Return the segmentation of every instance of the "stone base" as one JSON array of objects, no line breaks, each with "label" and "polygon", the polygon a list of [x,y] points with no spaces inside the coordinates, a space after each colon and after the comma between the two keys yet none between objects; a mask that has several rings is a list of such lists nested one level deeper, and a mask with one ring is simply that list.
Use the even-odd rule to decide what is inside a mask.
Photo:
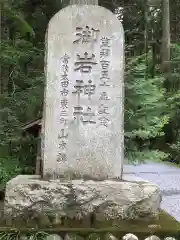
[{"label": "stone base", "polygon": [[11,219],[22,218],[38,219],[43,217],[43,223],[45,222],[44,217],[54,220],[50,224],[58,224],[64,219],[75,219],[73,220],[92,218],[97,221],[116,220],[140,220],[158,218],[160,209],[161,195],[159,187],[146,181],[138,180],[132,182],[132,176],[130,177],[130,181],[128,181],[128,176],[125,177],[126,180],[120,181],[113,180],[97,181],[90,180],[86,181],[82,180],[63,181],[57,180],[45,181],[40,179],[40,176],[26,176],[20,175],[8,182],[6,188],[4,212],[6,216],[11,216]]}]

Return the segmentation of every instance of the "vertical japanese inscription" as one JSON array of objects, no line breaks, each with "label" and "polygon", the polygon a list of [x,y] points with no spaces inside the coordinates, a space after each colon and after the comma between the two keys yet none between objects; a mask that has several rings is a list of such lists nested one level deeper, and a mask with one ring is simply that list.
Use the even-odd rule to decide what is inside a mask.
[{"label": "vertical japanese inscription", "polygon": [[[73,94],[76,94],[77,98],[77,104],[78,105],[74,106],[74,110],[73,115],[74,115],[74,119],[82,121],[83,124],[96,124],[95,115],[91,106],[90,107],[92,98],[95,93],[96,89],[96,85],[95,85],[92,80],[90,76],[88,82],[84,82],[84,79],[76,80],[76,85],[75,83]],[[79,55],[81,54],[77,54],[75,63],[74,64],[74,71],[76,72],[78,71],[83,74],[90,74],[93,68],[93,66],[97,65],[96,58],[95,54],[90,54],[87,52],[85,52],[83,57]],[[79,43],[84,44],[94,43],[97,42],[99,35],[100,31],[94,28],[91,28],[88,26],[83,27],[85,28],[79,27],[76,28],[76,40],[72,42],[75,44]],[[88,106],[81,106],[80,101],[81,96],[82,94],[88,97]]]},{"label": "vertical japanese inscription", "polygon": [[69,60],[69,57],[66,53],[62,58],[61,73],[62,71],[60,82],[61,87],[60,92],[59,94],[61,95],[60,106],[60,112],[59,121],[63,128],[62,128],[60,133],[58,135],[59,144],[58,148],[59,148],[57,160],[59,162],[63,162],[67,161],[66,150],[67,144],[67,140],[68,134],[64,132],[66,132],[66,128],[65,128],[68,122],[68,96],[69,92],[68,87],[69,83],[68,74],[69,68],[68,64]]},{"label": "vertical japanese inscription", "polygon": [[88,26],[87,26],[84,28],[80,27],[76,27],[76,33],[77,39],[72,43],[81,43],[79,42],[83,43],[83,44],[96,42],[98,38],[99,30],[92,28],[91,28]]},{"label": "vertical japanese inscription", "polygon": [[80,71],[82,73],[90,73],[92,69],[92,66],[97,64],[97,62],[95,60],[95,56],[93,53],[92,56],[88,56],[88,54],[86,51],[84,54],[84,57],[81,57],[78,53],[77,55],[77,59],[75,63],[75,69],[73,70],[78,71]]},{"label": "vertical japanese inscription", "polygon": [[110,54],[110,39],[107,37],[102,37],[100,40],[100,64],[101,68],[100,79],[100,86],[102,89],[102,93],[101,91],[99,99],[101,103],[98,107],[98,115],[99,125],[106,127],[108,127],[108,125],[110,121],[109,119],[108,102],[110,99],[107,92],[105,91],[111,86],[110,82],[109,73],[109,68],[110,62],[111,61],[107,60]]}]

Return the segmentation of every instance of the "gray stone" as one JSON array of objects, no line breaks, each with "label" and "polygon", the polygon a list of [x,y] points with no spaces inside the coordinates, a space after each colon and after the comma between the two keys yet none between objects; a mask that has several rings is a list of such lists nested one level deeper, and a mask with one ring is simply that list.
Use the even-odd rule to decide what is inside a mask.
[{"label": "gray stone", "polygon": [[123,238],[123,240],[138,240],[138,237],[136,235],[130,233],[126,234]]},{"label": "gray stone", "polygon": [[45,101],[43,131],[43,147],[42,151],[43,167],[43,173],[44,179],[55,179],[59,178],[74,179],[87,177],[92,179],[121,178],[124,154],[124,147],[123,118],[124,112],[123,108],[124,92],[123,74],[124,70],[124,35],[123,28],[121,23],[112,12],[99,6],[87,5],[71,5],[58,12],[50,21],[46,37],[47,42],[46,57],[46,78]]},{"label": "gray stone", "polygon": [[48,235],[46,238],[46,240],[62,240],[64,239],[59,236],[60,235],[55,234],[51,234],[53,235]]},{"label": "gray stone", "polygon": [[113,235],[109,233],[108,232],[105,236],[104,240],[118,240],[118,238]]},{"label": "gray stone", "polygon": [[153,235],[151,236],[146,238],[145,240],[162,240],[160,238],[155,235]]},{"label": "gray stone", "polygon": [[98,0],[70,0],[70,5],[76,4],[89,5],[98,5]]},{"label": "gray stone", "polygon": [[142,178],[138,177],[135,175],[131,174],[123,173],[123,179],[124,181],[135,182],[148,182],[146,183],[150,182]]},{"label": "gray stone", "polygon": [[31,212],[33,216],[37,216],[42,212],[48,216],[55,214],[57,218],[65,217],[71,219],[82,219],[85,217],[90,217],[93,213],[97,221],[104,221],[110,219],[148,219],[154,217],[158,218],[161,199],[159,187],[153,184],[141,181],[137,182],[119,181],[108,180],[100,181],[87,180],[89,181],[77,180],[60,182],[59,180],[54,180],[46,181],[35,178],[31,176],[17,176],[17,177],[8,182],[6,189],[5,204],[5,213],[13,217],[13,219],[20,216],[24,216],[27,212]]},{"label": "gray stone", "polygon": [[176,240],[176,238],[172,237],[168,237],[163,240]]}]

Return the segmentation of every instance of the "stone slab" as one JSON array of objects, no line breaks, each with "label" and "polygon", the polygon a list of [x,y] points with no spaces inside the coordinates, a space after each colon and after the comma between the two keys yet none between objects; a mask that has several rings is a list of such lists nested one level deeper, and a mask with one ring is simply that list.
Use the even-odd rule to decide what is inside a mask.
[{"label": "stone slab", "polygon": [[62,182],[58,180],[43,181],[32,176],[18,176],[7,183],[5,201],[5,205],[4,209],[7,216],[8,214],[13,220],[17,217],[26,216],[31,213],[30,218],[41,216],[41,214],[48,216],[55,214],[57,219],[61,219],[63,217],[70,219],[81,219],[89,217],[89,218],[93,215],[100,221],[104,221],[112,219],[122,219],[127,220],[132,219],[136,220],[145,219],[149,219],[153,217],[157,218],[160,210],[161,194],[158,186],[147,182],[137,181],[138,182],[120,181],[109,180],[101,181],[95,181],[91,180],[87,181],[80,180],[66,181]]},{"label": "stone slab", "polygon": [[136,176],[132,174],[123,173],[123,179],[124,181],[135,182],[143,182],[150,183],[150,181],[144,179]]},{"label": "stone slab", "polygon": [[69,178],[73,178],[88,176],[94,179],[103,179],[122,176],[122,172],[124,155],[124,121],[123,117],[124,113],[123,105],[124,99],[124,34],[122,24],[113,13],[103,7],[90,5],[71,5],[61,10],[50,20],[46,37],[46,81],[43,126],[42,156],[43,162],[43,175],[45,179]]}]

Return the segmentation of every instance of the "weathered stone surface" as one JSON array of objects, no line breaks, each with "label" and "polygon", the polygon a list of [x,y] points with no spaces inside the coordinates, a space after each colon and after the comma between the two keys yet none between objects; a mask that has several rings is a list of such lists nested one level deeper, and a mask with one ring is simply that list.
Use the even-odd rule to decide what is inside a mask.
[{"label": "weathered stone surface", "polygon": [[139,240],[138,237],[133,234],[130,233],[126,234],[123,238],[123,240]]},{"label": "weathered stone surface", "polygon": [[176,238],[172,237],[168,237],[163,240],[176,240]]},{"label": "weathered stone surface", "polygon": [[69,2],[70,5],[75,4],[91,5],[98,5],[98,0],[70,0],[70,4]]},{"label": "weathered stone surface", "polygon": [[104,179],[114,177],[121,177],[124,154],[124,140],[123,125],[124,121],[123,117],[124,85],[123,81],[124,67],[124,35],[123,28],[121,23],[112,12],[99,6],[87,5],[71,5],[61,10],[53,17],[49,23],[46,39],[46,71],[45,108],[43,120],[43,133],[44,131],[42,155],[44,174],[44,178],[54,179],[59,178],[74,178],[86,176],[96,179]]},{"label": "weathered stone surface", "polygon": [[55,234],[47,236],[45,240],[64,240],[58,235]]},{"label": "weathered stone surface", "polygon": [[90,181],[77,180],[60,182],[59,180],[43,181],[36,176],[34,178],[31,176],[19,176],[9,181],[6,188],[5,205],[5,213],[11,216],[12,218],[25,215],[26,212],[32,212],[31,218],[36,215],[36,219],[41,212],[42,212],[48,216],[50,216],[54,213],[58,219],[56,223],[60,223],[61,217],[66,217],[72,219],[82,219],[85,217],[90,217],[92,213],[93,213],[97,221],[104,221],[110,219],[145,219],[158,216],[161,199],[159,187],[150,183],[138,181],[137,182],[119,181],[108,180],[102,181],[96,181],[88,180]]},{"label": "weathered stone surface", "polygon": [[104,240],[118,240],[118,238],[114,236],[114,235],[110,233],[106,233],[104,237]]},{"label": "weathered stone surface", "polygon": [[149,237],[144,240],[162,240],[160,238],[155,235],[153,235]]}]

